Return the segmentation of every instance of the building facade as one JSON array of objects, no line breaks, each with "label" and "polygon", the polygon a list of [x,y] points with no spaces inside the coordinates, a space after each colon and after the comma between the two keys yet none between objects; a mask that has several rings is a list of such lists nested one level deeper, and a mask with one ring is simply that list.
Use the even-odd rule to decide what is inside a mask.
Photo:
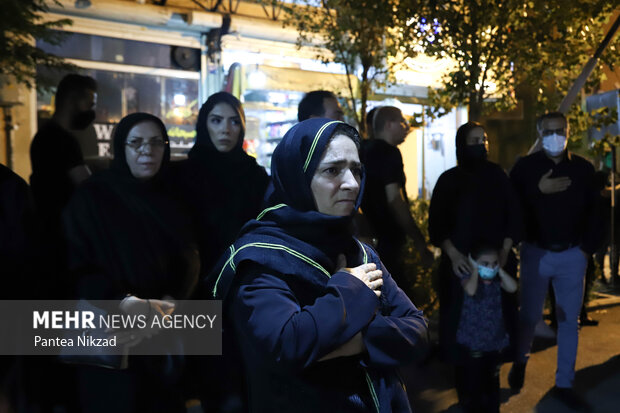
[{"label": "building facade", "polygon": [[[317,89],[327,89],[344,96],[346,86],[344,69],[336,64],[323,64],[318,59],[316,47],[296,47],[297,33],[293,28],[283,27],[279,3],[267,7],[251,1],[131,0],[61,0],[59,5],[52,4],[46,19],[70,18],[74,23],[62,29],[66,32],[65,41],[58,47],[38,41],[42,49],[63,57],[97,80],[99,86],[94,126],[79,135],[85,159],[96,167],[109,158],[113,127],[123,116],[136,111],[148,112],[160,117],[168,128],[174,157],[182,158],[193,143],[198,109],[210,94],[225,89],[241,98],[246,112],[247,124],[245,150],[257,157],[260,164],[269,168],[271,152],[281,137],[296,121],[297,105],[305,92]],[[465,111],[458,110],[435,122],[414,130],[402,147],[410,197],[430,190],[440,173],[455,164],[454,137],[457,126],[467,120]],[[20,127],[12,132],[11,159],[14,170],[28,181],[30,173],[29,144],[39,125],[53,114],[53,89],[39,93],[16,86],[9,86],[3,90],[2,100],[19,103],[12,107],[13,123]],[[407,69],[396,74],[398,85],[373,93],[369,107],[387,104],[399,106],[408,117],[422,114],[428,86],[437,85],[448,63],[421,57],[410,61]],[[37,73],[37,81],[56,84],[64,74],[50,72],[42,67]],[[6,160],[6,145],[0,155]]]}]

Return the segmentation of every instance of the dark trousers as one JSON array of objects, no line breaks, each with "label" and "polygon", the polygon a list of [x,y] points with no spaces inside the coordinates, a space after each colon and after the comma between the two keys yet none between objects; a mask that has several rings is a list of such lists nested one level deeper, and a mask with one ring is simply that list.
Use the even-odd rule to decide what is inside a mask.
[{"label": "dark trousers", "polygon": [[470,413],[499,413],[500,401],[500,384],[499,380],[500,360],[499,352],[475,352],[471,351],[467,353],[463,362],[455,366],[455,380],[459,403],[465,412]]}]

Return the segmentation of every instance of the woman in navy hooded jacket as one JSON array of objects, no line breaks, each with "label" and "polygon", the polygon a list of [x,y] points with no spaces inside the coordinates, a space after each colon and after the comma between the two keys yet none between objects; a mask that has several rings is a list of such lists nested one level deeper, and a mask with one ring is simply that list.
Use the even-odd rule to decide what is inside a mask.
[{"label": "woman in navy hooded jacket", "polygon": [[275,150],[272,159],[272,175],[274,187],[269,207],[242,228],[240,237],[223,257],[212,275],[212,295],[224,300],[225,315],[238,340],[246,367],[251,412],[407,412],[411,410],[396,368],[425,355],[427,345],[427,326],[422,314],[395,283],[375,252],[352,236],[352,219],[362,197],[363,171],[359,158],[359,135],[355,129],[341,122],[324,119],[310,119],[292,127]]}]

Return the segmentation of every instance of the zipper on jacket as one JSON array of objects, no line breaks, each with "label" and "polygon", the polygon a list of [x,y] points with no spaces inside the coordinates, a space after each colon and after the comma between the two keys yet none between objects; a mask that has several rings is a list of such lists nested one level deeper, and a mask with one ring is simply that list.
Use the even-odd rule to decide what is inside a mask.
[{"label": "zipper on jacket", "polygon": [[377,413],[380,413],[380,406],[378,398],[371,379],[370,376],[365,368],[364,368],[366,379],[370,392],[372,398],[375,405],[375,406]]}]

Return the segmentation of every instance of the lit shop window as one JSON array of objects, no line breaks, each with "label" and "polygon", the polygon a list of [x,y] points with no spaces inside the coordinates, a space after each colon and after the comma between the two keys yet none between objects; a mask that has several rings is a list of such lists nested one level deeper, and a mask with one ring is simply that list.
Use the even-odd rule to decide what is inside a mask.
[{"label": "lit shop window", "polygon": [[269,170],[273,151],[284,135],[297,121],[297,107],[305,92],[266,90],[247,90],[244,94],[244,108],[246,116],[246,127],[245,148],[248,153],[256,157],[258,163]]},{"label": "lit shop window", "polygon": [[307,92],[314,90],[328,90],[342,96],[346,83],[344,75],[300,69],[300,65],[281,58],[271,57],[266,63],[260,60],[267,55],[256,53],[224,52],[230,62],[234,58],[244,62],[244,64],[232,63],[228,68],[228,77],[227,88],[238,93],[242,100],[246,116],[245,148],[248,153],[256,157],[259,164],[270,170],[272,153],[276,146],[290,128],[298,122],[297,113],[299,103]]},{"label": "lit shop window", "polygon": [[[98,85],[95,123],[91,127],[76,133],[86,159],[109,158],[112,154],[111,144],[114,126],[126,115],[137,112],[146,112],[159,117],[165,124],[169,134],[173,156],[183,156],[193,144],[195,137],[195,128],[199,107],[199,74],[197,66],[189,63],[186,57],[175,57],[175,46],[170,46],[84,35],[72,34],[60,49],[42,43],[43,48],[49,47],[50,51],[67,58],[82,69],[80,73],[94,78]],[[37,94],[38,119],[40,123],[53,115],[55,86],[66,73],[53,72],[40,67],[37,73],[37,81],[53,87]],[[174,59],[184,59],[185,68],[180,68]],[[186,49],[192,54],[194,49]]]}]

